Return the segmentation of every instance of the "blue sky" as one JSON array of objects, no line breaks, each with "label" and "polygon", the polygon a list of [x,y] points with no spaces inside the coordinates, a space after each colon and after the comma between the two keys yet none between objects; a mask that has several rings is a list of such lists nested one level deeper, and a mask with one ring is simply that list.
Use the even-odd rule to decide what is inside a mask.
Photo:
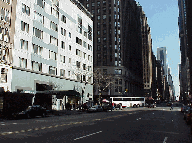
[{"label": "blue sky", "polygon": [[178,63],[180,63],[180,44],[179,39],[178,18],[179,13],[178,6],[178,0],[137,0],[135,1],[139,2],[143,9],[148,19],[148,23],[151,28],[152,44],[153,51],[157,56],[157,47],[166,47],[167,49],[167,63],[168,65],[171,69],[171,73],[173,77],[173,82],[175,86],[175,94],[179,96],[179,84],[178,67]]}]

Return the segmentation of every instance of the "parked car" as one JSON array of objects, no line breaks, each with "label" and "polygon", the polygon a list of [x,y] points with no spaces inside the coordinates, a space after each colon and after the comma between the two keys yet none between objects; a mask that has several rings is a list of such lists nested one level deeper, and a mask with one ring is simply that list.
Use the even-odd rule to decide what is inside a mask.
[{"label": "parked car", "polygon": [[150,103],[150,105],[149,103],[147,107],[150,108],[155,108],[156,107],[156,103]]},{"label": "parked car", "polygon": [[170,106],[174,103],[171,102],[167,102],[167,106]]},{"label": "parked car", "polygon": [[19,118],[24,118],[22,117],[27,118],[31,118],[36,116],[40,116],[45,117],[47,114],[46,108],[43,107],[39,105],[32,105],[34,106],[30,106],[25,110],[16,114],[16,117]]},{"label": "parked car", "polygon": [[102,105],[103,111],[106,111],[111,110],[112,112],[113,108],[112,104],[104,104]]},{"label": "parked car", "polygon": [[187,106],[183,105],[181,108],[181,112],[184,113],[184,111],[185,111]]},{"label": "parked car", "polygon": [[95,105],[93,106],[87,110],[89,111],[87,112],[96,112],[103,111],[103,108],[99,105]]},{"label": "parked car", "polygon": [[185,106],[185,110],[183,111],[183,115],[184,115],[183,119],[186,120],[187,116],[188,111],[189,113],[190,107],[189,106]]},{"label": "parked car", "polygon": [[186,114],[186,123],[188,124],[192,123],[192,108],[190,106],[190,108]]}]

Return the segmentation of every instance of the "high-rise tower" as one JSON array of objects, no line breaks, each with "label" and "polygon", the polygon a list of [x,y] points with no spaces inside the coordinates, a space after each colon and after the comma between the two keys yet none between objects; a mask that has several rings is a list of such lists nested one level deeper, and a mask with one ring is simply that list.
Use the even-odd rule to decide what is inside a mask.
[{"label": "high-rise tower", "polygon": [[[94,29],[94,72],[98,71],[105,75],[107,80],[107,77],[108,75],[112,75],[113,78],[108,78],[109,82],[107,81],[103,82],[105,88],[102,92],[103,95],[111,95],[142,96],[143,94],[143,77],[142,54],[141,17],[142,11],[138,3],[134,0],[79,0],[93,15]],[[97,91],[102,89],[96,86],[95,90],[95,94],[97,94]]]}]

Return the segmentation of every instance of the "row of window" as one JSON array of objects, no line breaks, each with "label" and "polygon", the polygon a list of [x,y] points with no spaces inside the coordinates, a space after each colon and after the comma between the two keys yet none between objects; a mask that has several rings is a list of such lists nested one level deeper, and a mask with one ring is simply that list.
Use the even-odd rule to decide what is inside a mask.
[{"label": "row of window", "polygon": [[[81,57],[82,57],[82,51],[78,49],[76,49],[76,55],[77,55]],[[92,56],[88,55],[88,60],[92,62]],[[86,57],[86,53],[83,52],[83,56],[85,60]]]},{"label": "row of window", "polygon": [[11,0],[0,0],[8,4],[11,4]]},{"label": "row of window", "polygon": [[[33,28],[33,35],[41,39],[43,39],[43,31],[40,30],[34,27]],[[21,21],[21,30],[26,32],[29,33],[29,24],[25,23],[26,22]],[[52,36],[50,36],[50,43],[54,45],[54,46],[58,46],[58,39]],[[81,45],[82,45],[82,40],[77,37],[76,38],[76,43],[77,43]],[[61,48],[64,49],[65,49],[65,42],[61,41]],[[61,28],[61,34],[65,35],[66,31],[65,29]],[[58,28],[53,25],[55,25],[52,21],[51,23],[51,27],[55,29],[56,29]],[[92,46],[88,44],[88,50],[91,50],[92,52]],[[84,40],[84,47],[87,47],[87,44]],[[71,39],[71,34],[69,31],[69,36]],[[69,49],[71,50],[71,45],[69,45]]]},{"label": "row of window", "polygon": [[[38,63],[38,62],[33,61],[31,62],[32,68],[33,71],[37,71],[42,72],[42,63]],[[27,59],[21,58],[19,56],[19,66],[22,68],[27,68]],[[53,75],[57,75],[57,68],[55,67],[49,66],[49,70],[48,73]],[[81,80],[86,81],[86,76],[84,75],[83,74],[81,78],[81,75],[77,74],[77,80]],[[60,69],[60,76],[65,77],[65,71],[64,69]],[[71,71],[68,71],[68,76],[71,76]],[[91,82],[91,77],[88,77],[88,82]]]},{"label": "row of window", "polygon": [[0,26],[0,40],[3,41],[7,42],[8,43],[10,41],[9,30],[8,28],[1,28]]},{"label": "row of window", "polygon": [[[33,53],[37,54],[42,56],[43,54],[43,47],[41,47],[37,45],[33,44]],[[26,50],[28,50],[28,41],[21,39],[20,40],[20,45],[21,47],[19,48]],[[57,60],[57,53],[56,53],[52,51],[50,51],[49,54],[49,58],[53,60]],[[82,56],[82,53],[80,50],[76,49],[76,55]],[[66,48],[64,46],[65,44],[62,40],[61,43],[62,41],[61,46],[62,48]],[[88,60],[92,61],[92,56],[88,55]],[[84,55],[84,60],[86,57],[86,53],[83,53]],[[69,50],[71,50],[71,45],[69,45]],[[64,61],[66,60],[61,61],[64,62]],[[70,61],[69,63],[71,63]]]},{"label": "row of window", "polygon": [[3,20],[10,23],[10,14],[9,10],[6,9],[2,7],[1,10],[1,19],[0,20]]},{"label": "row of window", "polygon": [[[86,66],[86,64],[83,64],[82,66],[83,70],[85,70],[92,71],[92,67],[90,66]],[[81,62],[77,61],[76,62],[76,66],[77,68],[81,68]]]},{"label": "row of window", "polygon": [[[44,16],[43,16],[35,11],[34,14],[34,19],[43,24],[44,24]],[[24,4],[22,4],[22,12],[27,14],[29,17],[30,13],[30,8]],[[55,31],[58,31],[58,25],[51,21],[50,24],[50,28]],[[78,29],[80,30],[78,30],[81,34],[82,32],[82,18],[81,20],[78,16]],[[92,29],[89,25],[88,27],[89,31],[88,35],[88,39],[91,40],[92,40]],[[66,23],[66,18],[63,14],[61,17],[61,21],[65,23]],[[62,28],[61,29],[61,34],[65,36],[66,34],[66,30]],[[87,37],[86,34],[87,36],[87,32],[84,32],[84,36]],[[69,31],[69,36],[71,39],[71,34]],[[54,9],[51,9],[52,13]]]}]

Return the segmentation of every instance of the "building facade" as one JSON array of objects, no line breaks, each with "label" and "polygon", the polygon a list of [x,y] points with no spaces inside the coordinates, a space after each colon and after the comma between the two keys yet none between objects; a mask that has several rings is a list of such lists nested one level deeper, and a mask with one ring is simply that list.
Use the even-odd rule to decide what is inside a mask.
[{"label": "building facade", "polygon": [[178,22],[179,28],[180,47],[181,55],[181,61],[180,80],[180,96],[182,100],[183,100],[186,105],[189,100],[190,100],[191,96],[190,97],[191,93],[192,85],[191,75],[192,69],[191,70],[192,63],[191,52],[192,47],[191,38],[192,27],[191,29],[192,21],[191,23],[192,18],[190,17],[192,17],[191,12],[192,14],[191,8],[192,4],[191,1],[187,0],[178,0],[179,14]]},{"label": "building facade", "polygon": [[10,15],[13,16],[13,21],[11,21],[11,26],[14,26],[13,31],[11,28],[12,35],[10,39],[13,45],[12,52],[12,63],[8,64],[4,63],[1,67],[5,68],[7,80],[6,82],[1,82],[0,86],[4,87],[5,91],[16,92],[30,92],[34,93],[37,91],[48,90],[51,86],[53,90],[74,90],[84,95],[83,102],[94,99],[93,98],[93,26],[92,15],[76,0],[33,0],[29,1],[25,0],[18,0],[10,2],[10,5],[15,6],[15,11],[12,11]]},{"label": "building facade", "polygon": [[143,75],[144,91],[145,95],[144,96],[148,97],[152,97],[152,41],[150,31],[151,33],[150,28],[147,22],[147,18],[144,12],[142,10],[142,20],[141,24],[142,23],[141,27],[142,37],[142,49],[143,65]]},{"label": "building facade", "polygon": [[[93,14],[94,30],[94,72],[100,72],[105,81],[101,84],[99,84],[100,77],[95,77],[96,84],[95,87],[94,94],[97,95],[99,94],[113,96],[143,96],[143,74],[142,51],[141,26],[141,10],[139,5],[133,0],[128,0],[124,1],[118,0],[80,0],[81,3]],[[103,88],[100,87],[103,86]]]}]

